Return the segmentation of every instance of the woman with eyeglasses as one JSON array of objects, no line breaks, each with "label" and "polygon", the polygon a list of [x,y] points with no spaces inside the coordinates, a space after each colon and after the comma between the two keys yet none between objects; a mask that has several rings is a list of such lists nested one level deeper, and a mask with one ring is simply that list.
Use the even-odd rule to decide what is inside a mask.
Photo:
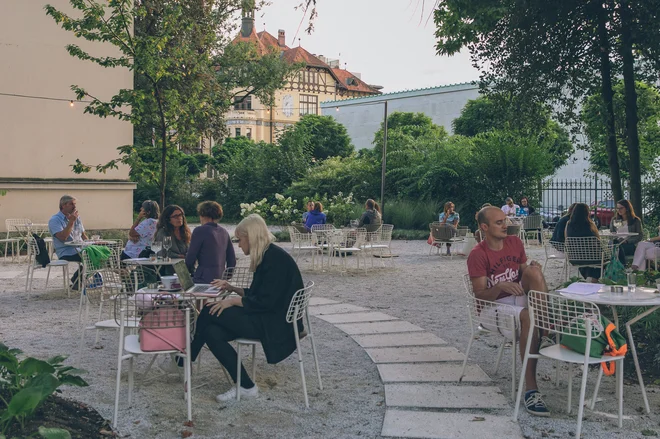
[{"label": "woman with eyeglasses", "polygon": [[620,243],[618,256],[620,261],[625,264],[625,257],[634,255],[637,244],[642,238],[642,229],[641,220],[636,215],[630,201],[624,199],[617,202],[616,207],[616,212],[610,224],[610,231],[619,233],[624,232],[636,233],[636,234],[623,239]]},{"label": "woman with eyeglasses", "polygon": [[171,237],[172,245],[168,251],[166,256],[170,258],[185,258],[188,251],[191,238],[191,232],[187,224],[184,210],[179,205],[168,205],[163,211],[159,219],[156,232],[155,241],[162,241],[166,237]]}]

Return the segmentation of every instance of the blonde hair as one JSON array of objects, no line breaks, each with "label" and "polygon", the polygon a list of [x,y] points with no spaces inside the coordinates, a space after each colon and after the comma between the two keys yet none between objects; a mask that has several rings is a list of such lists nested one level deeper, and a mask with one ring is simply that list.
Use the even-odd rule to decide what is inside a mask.
[{"label": "blonde hair", "polygon": [[263,218],[257,214],[250,214],[239,223],[235,230],[235,236],[247,236],[249,245],[250,271],[254,272],[262,261],[265,252],[272,241],[271,235]]}]

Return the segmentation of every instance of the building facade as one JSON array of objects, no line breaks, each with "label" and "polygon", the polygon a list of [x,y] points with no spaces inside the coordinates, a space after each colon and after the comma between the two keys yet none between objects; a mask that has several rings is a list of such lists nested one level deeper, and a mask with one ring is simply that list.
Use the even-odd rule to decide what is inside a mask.
[{"label": "building facade", "polygon": [[292,64],[299,63],[305,65],[287,83],[282,89],[276,92],[274,106],[265,106],[254,96],[237,96],[233,109],[227,115],[226,120],[230,137],[244,136],[256,141],[274,142],[285,127],[296,123],[303,116],[309,114],[321,114],[320,103],[324,101],[369,96],[380,94],[379,87],[369,85],[363,81],[359,75],[340,68],[338,60],[329,60],[321,55],[317,56],[300,47],[291,48],[285,44],[285,30],[279,30],[277,38],[266,31],[256,32],[254,20],[254,11],[246,10],[243,14],[241,31],[234,41],[248,42],[256,45],[258,52],[262,54],[272,51],[279,52],[284,60]]},{"label": "building facade", "polygon": [[68,44],[76,44],[98,56],[117,56],[114,47],[98,43],[91,43],[74,37],[72,33],[62,29],[43,9],[47,3],[67,12],[73,12],[68,0],[5,0],[0,3],[0,124],[0,154],[0,231],[5,231],[5,218],[29,218],[35,223],[45,222],[57,211],[60,195],[69,194],[78,198],[78,208],[85,225],[89,229],[129,228],[132,221],[133,184],[128,179],[129,167],[121,166],[104,174],[94,172],[78,175],[73,173],[71,166],[79,158],[82,162],[94,164],[104,163],[118,156],[117,146],[133,143],[133,129],[130,123],[83,113],[85,103],[71,101],[76,97],[69,87],[76,83],[103,99],[108,99],[121,88],[132,88],[133,73],[123,68],[106,68],[71,57],[64,48]]}]

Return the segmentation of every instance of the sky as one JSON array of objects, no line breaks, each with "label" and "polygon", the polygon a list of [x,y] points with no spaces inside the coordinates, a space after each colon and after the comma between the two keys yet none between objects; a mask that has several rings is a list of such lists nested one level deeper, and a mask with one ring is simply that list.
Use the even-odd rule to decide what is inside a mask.
[{"label": "sky", "polygon": [[[317,0],[318,15],[314,23],[314,30],[310,36],[305,32],[308,22],[301,9],[293,9],[304,0],[271,0],[272,4],[255,13],[255,23],[258,31],[266,30],[277,38],[278,29],[285,29],[286,43],[290,48],[300,45],[311,53],[341,60],[341,67],[360,74],[365,82],[382,86],[385,93],[466,82],[478,79],[479,74],[471,65],[468,52],[449,57],[436,55],[434,47],[436,40],[434,36],[435,28],[432,17],[427,21],[431,1],[426,0],[426,9],[421,16],[422,0]],[[299,27],[298,36],[293,40]]]}]

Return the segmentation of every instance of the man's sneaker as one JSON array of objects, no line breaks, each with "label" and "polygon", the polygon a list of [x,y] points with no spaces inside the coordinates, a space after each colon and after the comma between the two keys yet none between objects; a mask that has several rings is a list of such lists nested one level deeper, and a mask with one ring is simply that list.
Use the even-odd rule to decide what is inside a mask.
[{"label": "man's sneaker", "polygon": [[548,417],[551,415],[545,404],[539,392],[535,390],[525,393],[525,405],[527,412],[535,416]]},{"label": "man's sneaker", "polygon": [[542,349],[555,345],[555,341],[551,338],[548,336],[543,336],[540,341],[539,348],[539,350]]},{"label": "man's sneaker", "polygon": [[[216,402],[224,402],[236,399],[236,386],[232,386],[228,391],[222,394],[216,396]],[[240,392],[241,390],[241,397],[257,397],[259,392],[256,383],[252,388],[248,389],[241,387]]]}]

